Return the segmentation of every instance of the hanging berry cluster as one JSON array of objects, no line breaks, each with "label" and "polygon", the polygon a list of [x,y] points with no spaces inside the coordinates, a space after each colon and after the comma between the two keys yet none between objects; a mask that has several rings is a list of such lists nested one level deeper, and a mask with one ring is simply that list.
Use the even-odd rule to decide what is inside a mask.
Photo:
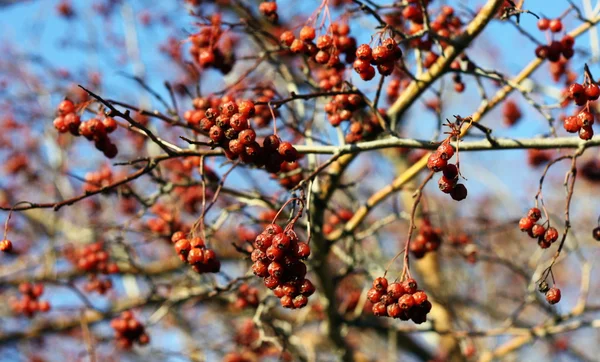
[{"label": "hanging berry cluster", "polygon": [[[574,54],[574,48],[575,40],[571,35],[566,35],[559,41],[555,40],[551,41],[549,45],[540,45],[536,48],[535,53],[538,58],[547,59],[553,63],[559,62],[561,59],[561,55],[566,59],[572,58]],[[563,30],[563,26],[562,22],[559,18],[550,20],[546,18],[543,18],[538,21],[537,25],[539,30],[544,31],[548,30],[553,34],[561,32]]]},{"label": "hanging berry cluster", "polygon": [[260,13],[264,15],[268,20],[275,23],[278,19],[277,8],[278,10],[277,3],[274,1],[264,1],[259,5],[259,9]]},{"label": "hanging berry cluster", "polygon": [[117,122],[111,117],[106,117],[102,120],[94,118],[82,123],[80,117],[76,112],[76,106],[71,100],[65,99],[58,105],[58,115],[53,122],[55,128],[61,133],[69,132],[75,136],[83,136],[87,139],[94,142],[97,149],[103,152],[107,158],[113,158],[119,153],[116,145],[112,143],[108,135],[117,129]]},{"label": "hanging berry cluster", "polygon": [[[221,97],[208,96],[206,97],[195,97],[192,103],[194,108],[185,112],[183,116],[184,120],[190,125],[194,127],[198,127],[205,132],[209,132],[214,123],[210,119],[206,119],[206,112],[210,109],[209,114],[213,114],[215,109],[220,110],[226,104],[233,102],[237,102],[235,98],[229,95]],[[256,101],[262,103],[258,105],[254,105],[250,102],[242,100],[237,100],[238,109],[244,103],[246,108],[254,107],[254,110],[250,109],[247,112],[252,115],[252,121],[256,127],[261,128],[269,125],[273,115],[277,116],[278,112],[275,108],[271,111],[267,104],[274,98],[275,94],[271,89],[263,89],[256,97]],[[247,120],[248,116],[234,117],[234,123],[239,121],[245,118]]]},{"label": "hanging berry cluster", "polygon": [[353,64],[354,70],[360,75],[361,79],[367,81],[373,79],[375,75],[375,69],[373,65],[377,66],[378,73],[385,76],[387,76],[393,73],[396,62],[402,58],[402,52],[396,41],[392,38],[385,38],[381,44],[372,49],[370,45],[366,44],[363,44],[358,47],[356,51],[356,59]]},{"label": "hanging berry cluster", "polygon": [[307,270],[303,260],[308,258],[310,254],[310,247],[307,243],[299,241],[297,236],[293,229],[296,222],[302,212],[302,207],[296,216],[284,229],[274,223],[267,225],[263,232],[256,237],[253,245],[255,249],[251,252],[252,268],[254,274],[264,279],[265,286],[273,291],[274,295],[279,298],[283,307],[294,309],[304,307],[308,302],[308,297],[314,293],[315,289],[311,281],[305,278]]},{"label": "hanging berry cluster", "polygon": [[111,170],[108,165],[102,165],[98,171],[93,171],[86,173],[84,177],[86,182],[84,185],[84,190],[90,192],[96,191],[113,183],[113,175]]},{"label": "hanging berry cluster", "polygon": [[257,288],[251,287],[247,284],[243,283],[238,289],[236,299],[234,305],[236,309],[252,308],[257,307],[259,303],[259,297]]},{"label": "hanging berry cluster", "polygon": [[297,161],[292,162],[281,162],[281,173],[286,177],[279,177],[280,175],[272,175],[273,178],[277,178],[281,186],[289,190],[290,190],[297,186],[303,179],[303,174],[300,165]]},{"label": "hanging berry cluster", "polygon": [[352,117],[354,112],[365,105],[363,99],[359,94],[338,94],[329,102],[325,104],[324,109],[328,116],[328,119],[331,125],[335,127],[339,126],[344,121],[349,121]]},{"label": "hanging berry cluster", "polygon": [[113,319],[110,324],[114,331],[115,338],[119,347],[126,350],[131,349],[135,342],[143,346],[150,342],[150,337],[145,331],[144,325],[138,320],[135,317],[131,311],[123,311],[120,316]]},{"label": "hanging berry cluster", "polygon": [[335,228],[343,222],[348,222],[352,218],[354,214],[350,210],[342,208],[343,209],[336,210],[329,216],[323,226],[323,233],[328,234],[332,232]]},{"label": "hanging berry cluster", "polygon": [[542,218],[541,210],[536,207],[532,207],[528,212],[526,216],[520,219],[519,224],[520,231],[527,232],[531,238],[538,239],[538,245],[543,249],[549,248],[558,238],[559,234],[556,228],[550,226],[547,229],[541,224],[536,223]]},{"label": "hanging berry cluster", "polygon": [[388,285],[388,280],[384,277],[380,277],[374,280],[372,288],[368,292],[367,297],[373,304],[372,311],[374,315],[384,317],[398,318],[405,321],[411,320],[418,325],[426,321],[426,316],[430,311],[432,306],[427,297],[426,293],[418,288],[417,282],[411,278],[407,279],[400,283],[396,282]]},{"label": "hanging berry cluster", "polygon": [[431,223],[428,219],[424,219],[421,227],[417,235],[414,240],[410,243],[410,250],[417,259],[422,258],[426,253],[436,251],[439,247],[442,240],[441,236],[442,232],[441,228],[434,228]]},{"label": "hanging berry cluster", "polygon": [[87,292],[96,292],[100,294],[105,294],[108,290],[112,288],[112,283],[110,279],[106,278],[99,278],[98,275],[104,275],[115,274],[119,272],[119,268],[117,264],[110,261],[110,256],[109,252],[106,248],[106,244],[102,242],[98,242],[75,249],[71,246],[65,249],[64,254],[67,259],[79,270],[89,274],[89,280],[84,287]]},{"label": "hanging berry cluster", "polygon": [[262,147],[256,140],[256,133],[250,124],[250,119],[255,113],[254,103],[250,101],[243,101],[237,104],[233,101],[221,105],[219,109],[209,108],[205,111],[205,116],[200,123],[200,128],[208,133],[212,141],[223,148],[227,157],[232,160],[240,158],[242,162],[253,164],[259,167],[264,166],[270,173],[277,173],[281,171],[282,162],[294,162],[299,158],[299,154],[290,142],[282,142],[278,136],[274,134],[265,138]]},{"label": "hanging berry cluster", "polygon": [[221,264],[213,250],[206,247],[204,241],[198,237],[187,239],[184,232],[178,231],[172,235],[171,240],[178,255],[181,260],[191,265],[193,270],[200,274],[205,273],[219,273]]},{"label": "hanging berry cluster", "polygon": [[588,140],[592,138],[594,133],[592,126],[595,120],[594,115],[590,110],[590,102],[595,101],[600,97],[600,89],[597,84],[591,82],[586,75],[586,83],[582,85],[578,83],[571,84],[568,89],[569,98],[574,101],[576,105],[585,107],[578,111],[577,114],[566,117],[563,122],[563,125],[566,131],[570,133],[578,133],[580,138],[583,140]]},{"label": "hanging berry cluster", "polygon": [[223,36],[224,32],[221,28],[221,16],[218,12],[211,16],[211,24],[202,26],[199,32],[189,37],[191,41],[190,53],[195,62],[202,68],[214,68],[225,74],[229,73],[232,69],[235,62],[235,55],[233,51],[235,40],[231,37],[227,36]]},{"label": "hanging berry cluster", "polygon": [[344,54],[346,63],[353,61],[356,48],[356,41],[354,37],[349,36],[350,30],[349,26],[345,24],[332,23],[327,34],[322,35],[317,38],[316,31],[314,27],[308,25],[301,28],[297,39],[292,31],[284,31],[280,36],[280,41],[283,45],[288,47],[292,53],[306,55],[314,62],[334,68],[344,68],[341,62],[340,55]]},{"label": "hanging berry cluster", "polygon": [[467,190],[464,184],[458,183],[459,173],[458,165],[449,163],[447,162],[454,154],[454,149],[450,142],[450,137],[442,142],[435,152],[430,155],[426,166],[433,172],[442,172],[442,176],[438,182],[439,189],[443,192],[449,194],[455,201],[461,201],[467,197]]},{"label": "hanging berry cluster", "polygon": [[21,299],[16,299],[11,301],[11,308],[14,314],[21,315],[31,318],[38,312],[47,313],[51,308],[50,303],[46,300],[38,300],[44,292],[44,285],[39,283],[37,284],[32,284],[27,282],[23,282],[18,286],[19,291],[22,295]]}]

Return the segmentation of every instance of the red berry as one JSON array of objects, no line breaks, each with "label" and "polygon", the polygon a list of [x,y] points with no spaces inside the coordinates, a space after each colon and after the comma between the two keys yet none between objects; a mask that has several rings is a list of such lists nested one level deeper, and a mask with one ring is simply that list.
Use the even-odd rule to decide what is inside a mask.
[{"label": "red berry", "polygon": [[65,115],[71,113],[75,111],[75,106],[73,102],[71,100],[65,99],[59,104],[58,109],[59,113],[63,115]]},{"label": "red berry", "polygon": [[293,32],[289,31],[284,31],[280,36],[279,40],[280,38],[281,43],[289,47],[290,46],[291,46],[295,39]]},{"label": "red berry", "polygon": [[382,277],[377,277],[373,282],[373,288],[377,290],[378,291],[387,291],[388,287],[388,282],[386,278]]},{"label": "red berry", "polygon": [[558,239],[559,235],[559,234],[556,228],[553,227],[549,227],[545,232],[544,236],[544,240],[547,242],[553,243]]},{"label": "red berry", "polygon": [[375,303],[379,302],[384,293],[383,292],[383,291],[375,289],[376,288],[371,288],[367,293],[367,299],[373,303]]},{"label": "red berry", "polygon": [[539,30],[544,31],[548,29],[550,25],[550,20],[546,18],[542,18],[538,20],[537,25]]},{"label": "red berry", "polygon": [[537,224],[532,227],[531,232],[533,237],[537,238],[543,235],[545,235],[544,234],[546,230],[544,226]]},{"label": "red berry", "polygon": [[316,32],[314,28],[309,26],[304,26],[301,30],[299,34],[299,36],[302,41],[306,41],[306,42],[314,40],[316,36]]},{"label": "red berry", "polygon": [[563,125],[565,130],[570,133],[575,133],[579,131],[581,127],[578,124],[578,122],[577,117],[573,116],[569,116],[564,120]]},{"label": "red berry", "polygon": [[431,154],[428,159],[427,166],[431,171],[438,172],[442,170],[447,164],[447,160],[443,159],[440,153],[436,151]]},{"label": "red berry", "polygon": [[530,231],[533,227],[535,223],[531,218],[527,217],[524,217],[520,219],[519,223],[519,227],[521,231]]},{"label": "red berry", "polygon": [[588,99],[593,101],[597,100],[600,96],[600,89],[598,85],[594,84],[590,84],[586,86],[585,90],[585,94]]},{"label": "red berry", "polygon": [[561,290],[555,287],[551,287],[546,293],[546,300],[551,304],[555,304],[559,302],[561,298]]},{"label": "red berry", "polygon": [[454,154],[454,149],[450,143],[448,142],[443,142],[437,149],[437,151],[442,159],[447,160],[451,158]]},{"label": "red berry", "polygon": [[409,278],[410,279],[406,279],[402,284],[402,286],[405,292],[409,294],[412,294],[416,292],[418,287],[416,280]]},{"label": "red berry", "polygon": [[560,32],[563,28],[563,25],[560,19],[552,19],[549,24],[549,28],[551,31],[552,32],[556,33]]},{"label": "red berry", "polygon": [[590,126],[584,126],[580,128],[579,135],[580,139],[585,140],[590,140],[593,136],[594,132],[592,127]]},{"label": "red berry", "polygon": [[396,300],[400,298],[405,292],[405,291],[402,284],[398,283],[390,283],[387,289],[387,294],[394,300]]},{"label": "red berry", "polygon": [[585,90],[583,86],[580,84],[576,83],[569,85],[568,91],[570,98],[574,99],[580,97],[584,94],[585,94]]},{"label": "red berry", "polygon": [[541,211],[539,208],[533,207],[528,210],[527,217],[536,222],[541,218]]},{"label": "red berry", "polygon": [[13,246],[11,241],[7,239],[4,239],[0,241],[0,251],[8,253],[8,252],[12,251]]}]

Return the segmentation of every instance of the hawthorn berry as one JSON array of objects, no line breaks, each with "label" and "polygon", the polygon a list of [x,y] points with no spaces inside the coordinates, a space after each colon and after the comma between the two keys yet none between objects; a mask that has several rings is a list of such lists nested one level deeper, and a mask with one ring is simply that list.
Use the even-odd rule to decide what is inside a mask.
[{"label": "hawthorn berry", "polygon": [[553,243],[558,239],[559,235],[559,234],[556,228],[552,227],[548,227],[544,234],[544,240],[547,242]]},{"label": "hawthorn berry", "polygon": [[5,252],[7,253],[12,251],[13,246],[11,241],[7,239],[4,239],[0,241],[0,251]]},{"label": "hawthorn berry", "polygon": [[456,201],[460,201],[466,199],[467,195],[467,189],[465,185],[463,184],[457,184],[451,192],[450,194],[452,198]]},{"label": "hawthorn berry", "polygon": [[547,300],[549,304],[556,304],[560,301],[561,297],[561,292],[559,288],[553,287],[546,292],[546,300]]},{"label": "hawthorn berry", "polygon": [[519,227],[521,231],[531,231],[535,223],[535,221],[528,217],[524,217],[520,219],[519,223]]},{"label": "hawthorn berry", "polygon": [[593,238],[597,241],[600,241],[600,226],[593,229],[592,234]]},{"label": "hawthorn berry", "polygon": [[535,207],[528,209],[527,217],[536,222],[541,219],[542,214],[540,209],[536,207]]},{"label": "hawthorn berry", "polygon": [[585,89],[585,95],[589,100],[593,101],[597,100],[600,96],[600,87],[596,84],[591,83],[593,84],[588,84]]}]

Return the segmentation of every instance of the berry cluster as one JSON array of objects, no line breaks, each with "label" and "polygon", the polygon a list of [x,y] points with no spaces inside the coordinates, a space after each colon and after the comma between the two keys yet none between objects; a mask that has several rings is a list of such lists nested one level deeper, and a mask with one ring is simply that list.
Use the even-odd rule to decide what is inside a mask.
[{"label": "berry cluster", "polygon": [[547,301],[550,304],[557,304],[561,299],[561,292],[559,288],[553,287],[551,289],[546,281],[542,281],[538,286],[538,290],[542,293],[544,293]]},{"label": "berry cluster", "polygon": [[65,99],[58,105],[58,115],[53,122],[55,128],[61,133],[69,132],[75,136],[82,135],[87,139],[94,142],[97,149],[103,152],[106,157],[113,158],[118,154],[118,150],[115,144],[112,143],[108,135],[117,129],[117,122],[111,117],[106,117],[102,120],[94,118],[82,123],[80,117],[76,112],[76,106],[70,99]]},{"label": "berry cluster", "polygon": [[264,278],[264,283],[266,287],[272,290],[275,296],[279,298],[283,307],[294,309],[304,307],[308,301],[308,297],[314,293],[315,288],[310,280],[305,278],[307,270],[306,266],[302,260],[308,258],[310,254],[310,247],[307,243],[299,241],[297,236],[293,230],[293,223],[289,223],[285,230],[276,224],[270,224],[255,239],[253,245],[255,249],[251,252],[252,268],[255,275]]},{"label": "berry cluster", "polygon": [[431,171],[436,172],[442,171],[442,176],[438,182],[439,189],[443,192],[449,194],[455,201],[461,201],[467,197],[467,190],[464,184],[458,184],[459,170],[457,165],[448,163],[448,161],[454,154],[454,148],[450,143],[450,139],[448,138],[440,144],[436,151],[431,154],[428,159],[427,166]]},{"label": "berry cluster", "polygon": [[224,32],[221,28],[221,15],[215,12],[211,17],[211,24],[202,27],[199,32],[189,37],[191,41],[190,53],[195,62],[202,68],[214,68],[225,74],[229,73],[232,69],[235,62],[235,56],[233,52],[234,43],[234,39],[227,36],[223,36]]},{"label": "berry cluster", "polygon": [[579,137],[584,140],[588,140],[592,138],[594,133],[592,126],[595,120],[593,113],[589,111],[590,107],[589,102],[597,100],[600,96],[600,87],[593,83],[589,83],[582,85],[578,83],[574,83],[569,86],[568,93],[570,99],[574,100],[575,104],[579,106],[586,106],[575,115],[569,116],[564,119],[563,124],[566,131],[570,133],[579,133]]},{"label": "berry cluster", "polygon": [[344,77],[344,73],[345,67],[333,67],[327,68],[321,67],[316,69],[315,76],[319,83],[320,88],[327,91],[332,90],[338,91],[342,89]]},{"label": "berry cluster", "polygon": [[250,286],[244,283],[238,288],[237,293],[237,298],[234,304],[234,306],[238,309],[250,308],[257,307],[259,303],[258,289]]},{"label": "berry cluster", "polygon": [[43,284],[32,284],[27,282],[23,282],[18,287],[19,291],[22,295],[21,300],[15,299],[11,301],[11,308],[14,314],[22,314],[31,319],[38,311],[44,313],[50,311],[51,307],[49,302],[45,300],[39,300],[44,291],[44,287]]},{"label": "berry cluster", "polygon": [[86,182],[84,185],[84,190],[88,192],[96,191],[106,186],[110,185],[113,181],[113,175],[111,170],[109,166],[104,165],[97,171],[93,171],[86,173],[84,177]]},{"label": "berry cluster", "polygon": [[89,279],[84,288],[87,292],[96,292],[100,294],[104,294],[113,287],[110,279],[106,278],[98,278],[98,274],[115,274],[119,272],[119,268],[117,264],[109,261],[110,256],[108,251],[105,248],[105,244],[101,242],[98,242],[75,249],[70,246],[64,250],[65,257],[80,270],[89,274]]},{"label": "berry cluster", "polygon": [[263,1],[259,6],[259,10],[261,14],[262,14],[272,22],[277,22],[278,18],[277,9],[278,9],[277,4],[275,1]]},{"label": "berry cluster", "polygon": [[366,44],[363,44],[358,47],[356,51],[356,59],[353,64],[354,70],[360,75],[361,79],[368,81],[374,78],[375,74],[375,69],[373,65],[377,66],[378,73],[384,76],[391,75],[394,70],[396,61],[400,60],[402,56],[402,52],[396,41],[392,38],[386,38],[381,44],[372,49],[370,45]]},{"label": "berry cluster", "polygon": [[328,119],[331,125],[335,127],[339,126],[344,121],[349,121],[352,117],[354,112],[365,105],[363,99],[359,94],[338,94],[329,102],[325,104],[324,109],[328,116]]},{"label": "berry cluster", "polygon": [[411,278],[407,279],[400,283],[397,282],[388,284],[388,280],[384,277],[380,277],[374,280],[372,288],[368,292],[367,297],[373,304],[372,311],[375,316],[398,318],[405,321],[411,319],[415,324],[420,324],[426,321],[426,316],[430,311],[432,306],[427,297],[426,293],[418,288],[417,282]]},{"label": "berry cluster", "polygon": [[7,239],[2,239],[0,242],[0,251],[7,253],[11,252],[13,248],[13,245],[11,241]]},{"label": "berry cluster", "polygon": [[255,115],[255,107],[252,101],[243,101],[238,104],[232,101],[219,105],[219,109],[209,108],[205,111],[205,116],[200,122],[200,127],[203,131],[207,131],[212,141],[223,148],[227,157],[233,160],[239,158],[245,163],[251,163],[259,167],[264,166],[270,173],[279,173],[283,162],[294,162],[299,158],[299,154],[290,142],[282,142],[278,136],[274,134],[264,138],[262,147],[256,140],[256,133],[250,125],[249,118]]},{"label": "berry cluster", "polygon": [[549,248],[551,244],[557,240],[559,236],[557,229],[553,227],[544,228],[543,224],[536,224],[541,218],[541,210],[536,207],[532,207],[528,212],[526,216],[520,219],[519,223],[519,227],[523,232],[527,232],[530,237],[538,239],[538,245],[543,249]]},{"label": "berry cluster", "polygon": [[[569,59],[573,57],[574,53],[574,48],[575,40],[571,35],[566,35],[559,41],[555,40],[551,41],[549,45],[540,45],[535,49],[535,53],[538,58],[544,59],[548,59],[551,63],[555,63],[561,61],[561,54],[564,59]],[[538,28],[542,31],[550,30],[553,33],[558,33],[562,31],[563,27],[561,20],[557,19],[550,20],[545,18],[543,18],[538,21]]]},{"label": "berry cluster", "polygon": [[345,24],[332,23],[327,34],[321,35],[317,37],[315,28],[311,26],[305,26],[301,28],[297,39],[292,31],[284,31],[280,36],[280,42],[285,46],[289,47],[291,52],[296,54],[303,53],[316,63],[328,66],[334,68],[342,67],[340,55],[344,54],[346,62],[351,62],[354,58],[354,53],[356,49],[356,41],[354,37],[349,36],[350,30],[349,26]]},{"label": "berry cluster", "polygon": [[204,241],[198,237],[187,239],[184,232],[178,231],[172,235],[171,240],[178,255],[181,260],[191,265],[193,270],[200,274],[205,273],[218,273],[220,270],[221,264],[213,250],[206,247]]},{"label": "berry cluster", "polygon": [[332,232],[341,222],[346,223],[352,218],[354,214],[350,210],[342,208],[343,209],[336,210],[329,216],[323,226],[323,230],[324,234],[328,234]]},{"label": "berry cluster", "polygon": [[150,339],[149,335],[145,331],[145,327],[140,321],[136,319],[131,311],[123,311],[120,316],[113,319],[110,324],[114,331],[118,346],[123,349],[131,349],[135,341],[136,342],[141,345],[145,345],[149,343]]},{"label": "berry cluster", "polygon": [[439,247],[442,241],[441,236],[442,231],[441,228],[434,228],[428,219],[424,219],[423,224],[421,228],[415,238],[410,244],[410,250],[417,259],[421,258],[428,252],[436,251]]},{"label": "berry cluster", "polygon": [[[300,165],[297,160],[293,162],[281,162],[281,173],[283,174],[277,175],[272,175],[273,178],[277,178],[281,186],[287,189],[292,189],[298,185],[303,179],[303,176]],[[281,175],[285,176],[283,177],[277,177]]]}]

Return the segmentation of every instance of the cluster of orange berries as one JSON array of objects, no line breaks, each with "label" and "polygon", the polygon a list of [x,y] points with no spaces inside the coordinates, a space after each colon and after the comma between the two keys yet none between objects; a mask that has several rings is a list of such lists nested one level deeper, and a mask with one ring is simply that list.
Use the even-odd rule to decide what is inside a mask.
[{"label": "cluster of orange berries", "polygon": [[[574,49],[575,39],[569,35],[565,35],[560,41],[554,40],[548,45],[541,45],[536,48],[535,53],[538,58],[547,59],[553,63],[559,62],[561,59],[561,55],[566,59],[572,58],[574,54]],[[561,19],[551,19],[543,18],[538,21],[537,25],[539,30],[544,31],[548,30],[552,33],[560,33],[563,29],[563,25]]]},{"label": "cluster of orange berries", "polygon": [[80,117],[77,113],[75,104],[70,99],[65,99],[58,105],[58,115],[53,122],[55,128],[61,133],[69,132],[75,136],[83,136],[87,139],[94,142],[97,149],[103,152],[106,157],[113,158],[118,154],[118,150],[115,144],[110,141],[109,134],[116,130],[118,125],[112,117],[106,117],[102,120],[94,118],[82,123]]},{"label": "cluster of orange berries", "polygon": [[332,232],[336,227],[342,223],[348,222],[353,216],[352,211],[342,208],[343,209],[337,210],[329,216],[323,226],[323,233],[328,234]]},{"label": "cluster of orange berries", "polygon": [[600,88],[597,84],[591,83],[583,85],[576,83],[569,85],[568,92],[569,98],[574,101],[577,106],[586,106],[575,115],[569,116],[564,119],[563,124],[566,131],[570,133],[578,133],[580,138],[583,140],[588,140],[592,138],[594,134],[592,126],[595,120],[593,113],[589,111],[589,102],[596,101],[600,96]]},{"label": "cluster of orange berries", "polygon": [[274,224],[267,225],[263,232],[256,237],[253,245],[255,249],[251,252],[252,268],[254,274],[264,279],[265,286],[273,291],[274,295],[279,298],[283,307],[293,309],[305,307],[308,302],[308,297],[314,293],[315,288],[311,281],[305,278],[307,270],[303,260],[308,258],[311,252],[310,247],[307,243],[299,241],[297,236],[293,230],[293,223],[289,223],[285,230],[278,225]]},{"label": "cluster of orange berries", "polygon": [[277,4],[275,1],[263,1],[259,6],[259,10],[261,14],[262,14],[268,19],[272,22],[277,22],[278,18],[277,9],[278,9]]},{"label": "cluster of orange berries", "polygon": [[26,282],[24,282],[19,285],[18,290],[22,295],[21,299],[12,299],[10,305],[13,313],[18,315],[21,314],[31,319],[37,312],[47,313],[51,308],[50,303],[46,300],[38,300],[44,292],[44,285],[39,283],[33,284]]},{"label": "cluster of orange berries", "polygon": [[459,171],[458,168],[455,164],[448,163],[448,161],[454,154],[454,148],[450,143],[450,139],[448,138],[440,144],[435,152],[430,155],[428,159],[427,166],[431,171],[437,172],[441,171],[443,175],[438,182],[439,189],[443,192],[449,194],[455,201],[461,201],[467,197],[467,190],[464,184],[458,184]]},{"label": "cluster of orange berries", "polygon": [[328,29],[328,33],[317,37],[315,28],[311,26],[306,26],[302,27],[297,38],[292,31],[284,31],[280,36],[280,42],[289,48],[292,53],[299,54],[304,54],[316,63],[336,68],[344,66],[341,62],[340,55],[344,54],[346,63],[353,61],[356,48],[356,38],[349,36],[350,28],[347,24],[332,23]]},{"label": "cluster of orange berries", "polygon": [[225,74],[229,73],[232,69],[235,62],[235,56],[233,52],[234,40],[230,37],[222,37],[223,31],[221,28],[221,14],[216,13],[211,16],[211,24],[202,27],[199,32],[189,37],[191,41],[190,53],[194,61],[202,68],[207,68],[211,67],[216,69]]},{"label": "cluster of orange berries", "polygon": [[329,102],[325,104],[324,109],[328,116],[328,119],[331,125],[335,127],[339,126],[343,121],[349,121],[352,117],[354,112],[364,106],[364,99],[358,94],[338,94]]},{"label": "cluster of orange berries", "polygon": [[428,219],[424,219],[421,227],[419,231],[414,240],[411,241],[410,246],[410,250],[417,259],[422,258],[426,253],[436,251],[439,247],[441,243],[442,239],[442,229],[437,227],[435,229],[431,224],[431,223]]},{"label": "cluster of orange berries", "polygon": [[102,165],[98,171],[92,171],[85,174],[84,178],[86,182],[84,185],[84,190],[90,192],[96,191],[106,186],[110,185],[113,181],[113,176],[112,171],[108,165]]},{"label": "cluster of orange berries", "polygon": [[538,245],[543,249],[549,248],[558,238],[559,234],[556,228],[552,227],[545,228],[542,224],[536,224],[541,218],[541,210],[536,207],[529,210],[526,216],[520,219],[519,224],[520,231],[527,232],[531,238],[538,239]]},{"label": "cluster of orange berries", "polygon": [[[207,110],[211,108],[214,109],[220,109],[222,106],[231,102],[235,102],[239,105],[247,101],[241,100],[237,100],[231,96],[227,95],[222,97],[215,97],[211,96],[205,97],[195,97],[192,103],[194,108],[184,113],[184,120],[190,125],[194,127],[198,127],[205,132],[209,132],[210,128],[205,120]],[[273,109],[273,115],[267,104],[274,98],[275,92],[270,89],[264,89],[256,97],[256,102],[261,104],[255,104],[252,119],[252,123],[258,128],[260,128],[268,126],[272,118],[278,116],[278,111]]]},{"label": "cluster of orange berries", "polygon": [[[272,177],[277,178],[280,185],[288,190],[292,189],[298,185],[303,179],[303,175],[300,164],[296,161],[292,162],[281,162],[281,174],[277,175],[273,174]],[[282,175],[285,177],[278,177]]]},{"label": "cluster of orange berries", "polygon": [[356,51],[356,59],[353,64],[354,70],[360,75],[361,79],[368,81],[374,78],[375,74],[375,69],[373,65],[377,66],[377,70],[382,76],[387,76],[393,73],[395,67],[395,63],[402,58],[402,52],[396,41],[391,37],[383,40],[382,43],[374,48],[367,44],[363,44],[358,47]]},{"label": "cluster of orange berries", "polygon": [[198,237],[187,239],[184,232],[178,231],[172,235],[171,240],[178,255],[181,260],[191,265],[193,270],[200,274],[205,273],[218,273],[220,270],[221,264],[213,250],[206,247],[204,241]]},{"label": "cluster of orange berries", "polygon": [[103,279],[98,277],[99,274],[110,275],[119,273],[119,268],[117,264],[110,261],[110,255],[108,250],[106,250],[106,244],[102,242],[97,242],[76,249],[71,246],[67,247],[64,252],[65,257],[81,271],[89,273],[89,280],[84,287],[87,292],[96,292],[100,294],[104,294],[113,287],[110,279],[106,278]]},{"label": "cluster of orange berries", "polygon": [[374,280],[372,287],[367,294],[368,300],[374,303],[372,309],[373,315],[384,317],[398,318],[405,321],[411,320],[418,325],[426,321],[426,316],[430,312],[432,305],[424,291],[418,290],[418,286],[416,280],[409,278],[400,283],[398,282],[388,284],[388,280],[384,277],[380,277]]},{"label": "cluster of orange berries", "polygon": [[235,308],[240,309],[248,308],[257,307],[259,303],[258,289],[254,287],[250,287],[249,285],[244,283],[238,288],[237,293],[236,300],[234,304]]},{"label": "cluster of orange berries", "polygon": [[145,326],[138,320],[135,317],[131,311],[123,311],[120,316],[113,319],[110,324],[114,331],[115,337],[117,341],[117,345],[121,348],[126,350],[131,349],[135,341],[136,342],[141,345],[147,345],[150,341],[150,337],[145,331]]}]

